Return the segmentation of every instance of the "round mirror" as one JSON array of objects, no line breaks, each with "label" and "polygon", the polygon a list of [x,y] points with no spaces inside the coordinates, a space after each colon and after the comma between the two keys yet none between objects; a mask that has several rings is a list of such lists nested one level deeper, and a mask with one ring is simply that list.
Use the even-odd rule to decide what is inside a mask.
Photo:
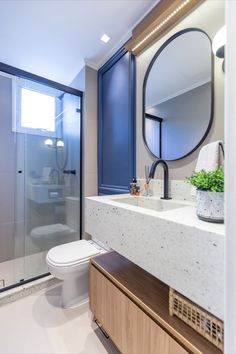
[{"label": "round mirror", "polygon": [[155,55],[149,66],[144,80],[143,93],[143,138],[148,149],[155,157],[167,160],[178,160],[192,153],[202,142],[206,137],[211,127],[213,116],[213,63],[211,47],[211,42],[207,34],[201,30],[195,29],[186,29],[177,33],[164,43]]}]

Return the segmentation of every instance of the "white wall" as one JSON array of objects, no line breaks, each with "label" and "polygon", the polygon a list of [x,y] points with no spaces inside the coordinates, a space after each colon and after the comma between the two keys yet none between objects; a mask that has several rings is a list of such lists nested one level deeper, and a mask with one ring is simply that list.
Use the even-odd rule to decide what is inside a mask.
[{"label": "white wall", "polygon": [[[97,161],[97,71],[86,65],[79,73],[73,81],[70,86],[77,88],[84,92],[83,99],[83,123],[82,121],[83,129],[82,137],[83,143],[83,197],[97,195],[98,191]],[[84,218],[83,216],[82,225],[82,235],[84,235]],[[83,212],[84,210],[84,202],[83,204]]]},{"label": "white wall", "polygon": [[98,187],[97,182],[97,71],[86,65],[78,74],[72,82],[70,86],[71,86],[84,92],[83,99],[83,165],[83,169],[84,175],[83,184],[84,196],[88,196],[97,195],[97,191]]},{"label": "white wall", "polygon": [[[137,114],[136,150],[137,154],[137,176],[144,177],[144,166],[151,164],[153,160],[146,148],[143,142],[142,133],[142,87],[145,74],[152,58],[163,43],[175,33],[185,28],[196,27],[205,31],[210,37],[212,39],[218,30],[224,23],[224,0],[207,0],[174,28],[149,48],[137,57],[137,96],[136,94],[137,104],[136,108]],[[215,78],[215,97],[214,112],[215,110],[213,125],[209,134],[203,144],[220,139],[223,139],[224,135],[224,75],[222,71],[222,60],[215,58],[215,68],[214,72]],[[169,162],[170,172],[170,177],[173,179],[182,179],[191,174],[195,167],[196,161],[199,151],[199,149],[187,157],[178,161]]]},{"label": "white wall", "polygon": [[235,165],[236,157],[236,82],[236,25],[236,1],[227,0],[226,3],[226,19],[227,33],[226,56],[226,84],[225,107],[226,105],[225,116],[226,146],[226,244],[225,267],[225,290],[225,354],[232,354],[236,353],[236,220],[235,216],[236,194],[236,163]]},{"label": "white wall", "polygon": [[84,126],[84,145],[83,143],[84,151],[84,196],[90,196],[97,195],[98,191],[97,164],[97,71],[87,66],[86,67],[85,84],[84,107],[84,118],[83,122]]}]

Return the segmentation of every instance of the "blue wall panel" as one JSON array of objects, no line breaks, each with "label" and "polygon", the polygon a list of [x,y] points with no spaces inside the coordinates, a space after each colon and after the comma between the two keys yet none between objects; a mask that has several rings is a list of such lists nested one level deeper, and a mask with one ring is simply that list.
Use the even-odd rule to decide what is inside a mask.
[{"label": "blue wall panel", "polygon": [[135,174],[135,67],[134,56],[122,49],[99,70],[99,133],[98,137],[99,149],[98,157],[99,179],[99,194],[106,194],[127,193],[129,188],[130,183]]}]

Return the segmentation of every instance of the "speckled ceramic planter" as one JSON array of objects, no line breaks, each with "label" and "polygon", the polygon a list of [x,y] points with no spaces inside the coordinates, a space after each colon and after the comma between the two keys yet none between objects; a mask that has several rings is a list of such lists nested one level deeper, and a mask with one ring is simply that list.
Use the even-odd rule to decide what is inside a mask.
[{"label": "speckled ceramic planter", "polygon": [[196,202],[197,210],[197,215],[200,219],[205,221],[219,223],[223,223],[224,221],[224,192],[213,192],[207,191],[197,190],[197,204]]}]

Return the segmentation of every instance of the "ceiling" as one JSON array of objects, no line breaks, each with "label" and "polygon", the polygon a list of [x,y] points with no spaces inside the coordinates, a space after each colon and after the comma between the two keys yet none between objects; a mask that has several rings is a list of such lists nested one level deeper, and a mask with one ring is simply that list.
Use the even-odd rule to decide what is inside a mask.
[{"label": "ceiling", "polygon": [[[0,61],[19,68],[64,84],[68,85],[82,68],[85,63],[97,69],[120,47],[129,37],[132,29],[158,1],[153,0],[36,0],[0,0]],[[112,37],[108,44],[101,42],[100,38],[105,33]]]}]

